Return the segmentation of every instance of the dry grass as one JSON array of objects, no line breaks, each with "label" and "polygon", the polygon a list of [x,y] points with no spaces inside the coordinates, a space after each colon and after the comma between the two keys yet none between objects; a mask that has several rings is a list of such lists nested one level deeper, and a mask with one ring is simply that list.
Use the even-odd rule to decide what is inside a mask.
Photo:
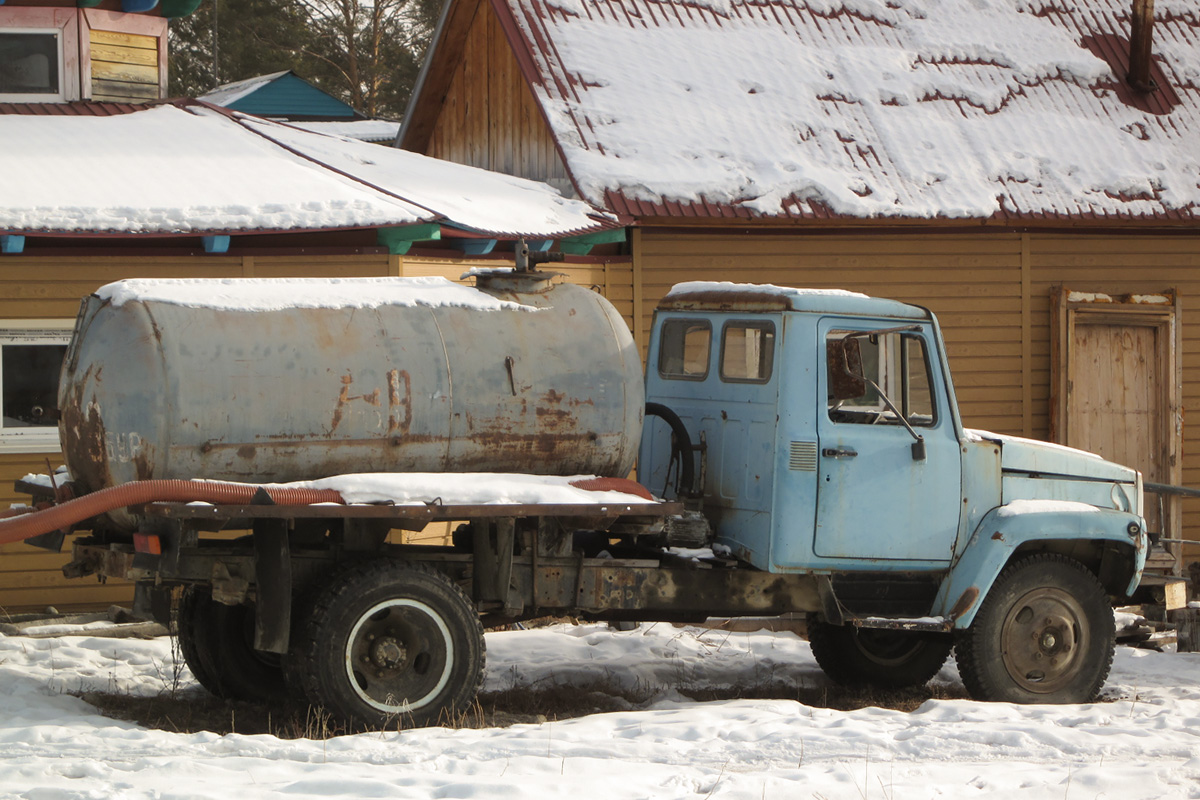
[{"label": "dry grass", "polygon": [[[133,722],[144,727],[182,733],[209,731],[221,734],[269,734],[285,739],[305,738],[325,739],[347,733],[345,729],[320,710],[303,704],[267,706],[244,702],[223,700],[204,693],[183,693],[153,697],[132,697],[125,695],[94,692],[80,695],[107,717]],[[592,714],[636,709],[660,694],[649,689],[631,691],[599,683],[587,686],[524,687],[480,694],[475,706],[443,721],[447,727],[464,728],[504,727],[515,724],[570,719]],[[961,687],[922,687],[897,691],[829,686],[805,687],[780,683],[730,689],[672,687],[682,695],[704,702],[737,699],[784,699],[797,701],[811,707],[851,710],[866,707],[882,707],[908,712],[916,709],[928,699],[959,699],[967,697]]]}]

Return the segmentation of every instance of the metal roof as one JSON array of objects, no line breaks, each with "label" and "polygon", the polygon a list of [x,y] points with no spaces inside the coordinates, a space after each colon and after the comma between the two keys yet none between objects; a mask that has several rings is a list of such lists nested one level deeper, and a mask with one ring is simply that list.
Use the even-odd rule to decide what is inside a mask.
[{"label": "metal roof", "polygon": [[[489,0],[540,105],[581,196],[618,214],[644,218],[843,220],[980,220],[996,224],[1194,224],[1200,216],[1200,10],[1185,0],[1160,0],[1155,28],[1154,92],[1137,93],[1123,80],[1129,68],[1129,0],[1079,0],[1069,4],[1012,0],[978,3],[945,0]],[[905,132],[935,131],[969,151],[939,176],[937,152],[921,153]],[[817,57],[829,65],[830,88],[804,97],[770,92],[814,70]],[[706,150],[710,129],[721,128],[727,141],[764,144],[776,161],[767,169],[719,143]],[[693,174],[674,179],[657,177],[665,156],[684,151],[695,163]],[[962,41],[934,41],[939,14],[966,20],[951,32]],[[1080,164],[1063,155],[1075,154],[1090,170],[1125,169],[1108,180],[1079,176]],[[996,143],[998,130],[1006,130],[1004,143],[1028,144],[1032,153],[1007,153]],[[916,96],[882,97],[893,78]],[[956,196],[967,163],[981,178]],[[805,100],[808,116],[785,107],[797,98]],[[769,174],[780,167],[812,180]]]},{"label": "metal roof", "polygon": [[184,236],[386,228],[420,225],[432,229],[442,226],[462,237],[554,239],[614,227],[618,221],[580,201],[564,198],[545,184],[340,137],[325,135],[187,99],[140,106],[108,103],[0,104],[0,145],[0,169],[5,182],[0,198],[0,233],[7,235],[55,236],[127,235]]}]

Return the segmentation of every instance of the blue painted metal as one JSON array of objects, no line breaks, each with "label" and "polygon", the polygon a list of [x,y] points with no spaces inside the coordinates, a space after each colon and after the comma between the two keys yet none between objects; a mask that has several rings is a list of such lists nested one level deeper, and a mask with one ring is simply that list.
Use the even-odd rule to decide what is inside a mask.
[{"label": "blue painted metal", "polygon": [[126,13],[142,13],[150,11],[158,4],[158,0],[121,0],[122,11]]},{"label": "blue painted metal", "polygon": [[202,237],[203,246],[206,253],[224,253],[228,252],[231,240],[230,235],[212,235]]},{"label": "blue painted metal", "polygon": [[[1044,501],[1044,510],[1037,510],[1037,500],[1015,513],[1012,506],[1000,506],[987,514],[973,534],[963,553],[942,585],[934,604],[933,614],[953,619],[955,628],[964,629],[970,626],[983,600],[1008,561],[1021,546],[1034,542],[1063,542],[1076,545],[1081,542],[1111,542],[1124,545],[1132,556],[1128,574],[1119,581],[1120,585],[1107,587],[1114,593],[1131,592],[1137,587],[1148,549],[1144,520],[1135,514],[1114,509],[1090,508],[1070,509],[1051,501]],[[1138,534],[1130,535],[1130,525],[1137,525]]]},{"label": "blue painted metal", "polygon": [[555,241],[551,239],[544,239],[542,240],[528,240],[526,243],[531,252],[538,252],[540,253],[549,252]]},{"label": "blue painted metal", "polygon": [[[953,422],[954,413],[940,379],[934,379],[931,386],[934,415],[932,424],[914,428],[925,441],[926,459],[913,459],[913,435],[887,415],[881,402],[877,411],[864,414],[826,411],[827,402],[819,402],[816,411],[820,453],[818,477],[817,520],[812,552],[821,559],[949,563],[957,536],[961,501],[961,465],[959,445]],[[829,316],[823,318],[818,327],[818,341],[824,343],[833,331],[868,331],[895,327],[895,320]],[[883,334],[877,337],[882,345],[908,343],[911,351],[921,350],[914,343],[922,343],[926,354],[935,352],[933,324],[918,322],[919,332]],[[828,382],[830,369],[818,369],[817,398],[832,397]],[[824,347],[820,347],[820,363],[825,363]],[[869,379],[879,376],[866,367]],[[922,363],[919,368],[922,378],[927,371]],[[864,351],[872,346],[862,339]],[[893,363],[892,373],[899,373],[899,367]]]},{"label": "blue painted metal", "polygon": [[15,254],[23,252],[25,243],[25,235],[0,235],[0,253],[11,254]]},{"label": "blue painted metal", "polygon": [[[969,626],[979,602],[1014,551],[1029,542],[1121,542],[1135,555],[1115,592],[1135,587],[1145,556],[1145,536],[1128,534],[1130,522],[1143,528],[1137,473],[1095,457],[1056,446],[963,430],[937,318],[917,306],[854,295],[761,290],[708,284],[666,297],[656,310],[647,361],[646,396],[680,415],[694,442],[705,440],[707,464],[704,505],[720,542],[749,564],[768,571],[819,574],[914,571],[946,576],[933,614],[955,615],[957,627]],[[914,458],[912,434],[885,415],[877,423],[864,398],[862,420],[830,410],[826,338],[831,331],[865,331],[911,326],[902,334],[922,343],[930,381],[913,383],[932,415],[911,420],[925,442],[925,458]],[[768,320],[777,326],[776,370],[769,385],[733,384],[721,380],[720,330],[729,320]],[[653,419],[646,425],[639,454],[639,476],[653,492],[664,491],[672,458],[669,430]],[[711,330],[710,348],[692,347],[689,366],[671,355],[671,329]],[[1024,515],[998,511],[1002,504],[1018,499],[1071,500],[1088,505]],[[972,586],[980,591],[973,602],[954,608]]]},{"label": "blue painted metal", "polygon": [[[720,543],[731,548],[738,557],[762,569],[770,568],[771,511],[774,493],[779,376],[787,372],[780,366],[781,350],[778,342],[783,320],[782,315],[738,314],[659,314],[652,335],[651,352],[658,352],[662,323],[669,319],[690,320],[709,319],[712,332],[707,371],[700,380],[679,380],[661,375],[653,363],[647,375],[647,396],[668,406],[680,416],[696,445],[704,438],[707,462],[704,509]],[[774,342],[770,379],[762,383],[733,382],[722,375],[721,349],[726,329],[743,323],[757,324],[766,322],[774,325]],[[648,422],[639,459],[639,475],[652,492],[664,491],[671,454],[668,426],[654,419]]]}]

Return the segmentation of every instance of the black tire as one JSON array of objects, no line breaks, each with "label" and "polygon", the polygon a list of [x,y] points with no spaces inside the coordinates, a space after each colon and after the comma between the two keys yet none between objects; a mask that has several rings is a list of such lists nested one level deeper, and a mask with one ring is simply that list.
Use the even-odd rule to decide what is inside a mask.
[{"label": "black tire", "polygon": [[198,681],[211,693],[221,698],[263,702],[277,701],[286,698],[280,657],[276,654],[255,650],[253,646],[254,635],[255,609],[253,605],[228,606],[213,601],[208,588],[192,587],[186,590],[180,604],[177,622],[181,652]]},{"label": "black tire", "polygon": [[176,619],[177,637],[181,654],[196,679],[206,690],[215,695],[219,695],[220,687],[211,653],[211,609],[213,602],[207,587],[186,587],[179,602]]},{"label": "black tire", "polygon": [[953,646],[953,638],[947,634],[860,628],[834,625],[811,618],[808,624],[808,635],[814,658],[828,677],[838,684],[849,686],[871,686],[888,689],[898,689],[924,685],[942,668]]},{"label": "black tire", "polygon": [[968,692],[974,699],[1020,703],[1084,703],[1096,699],[1109,673],[1115,650],[1115,624],[1108,596],[1096,577],[1080,563],[1060,555],[1040,554],[1012,563],[1000,574],[969,628],[959,634],[956,643],[958,668]]},{"label": "black tire", "polygon": [[213,626],[212,659],[220,689],[219,697],[256,702],[277,702],[287,699],[288,695],[283,677],[282,658],[279,654],[257,650],[253,647],[254,639],[256,609],[253,604],[227,605],[213,603]]},{"label": "black tire", "polygon": [[296,672],[309,700],[352,727],[422,726],[449,720],[472,705],[483,680],[485,653],[482,624],[472,603],[458,587],[441,574],[426,567],[386,559],[358,563],[335,575],[316,599],[301,638],[289,655],[289,671]]}]

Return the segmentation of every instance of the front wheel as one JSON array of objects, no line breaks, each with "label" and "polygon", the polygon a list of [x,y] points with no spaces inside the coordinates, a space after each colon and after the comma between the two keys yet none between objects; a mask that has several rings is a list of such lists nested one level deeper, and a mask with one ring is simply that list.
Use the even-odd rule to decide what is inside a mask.
[{"label": "front wheel", "polygon": [[1013,563],[1000,574],[970,627],[959,634],[956,642],[957,662],[965,686],[974,699],[1023,703],[1088,703],[1097,697],[1110,671],[1115,649],[1115,623],[1106,592],[1093,574],[1077,561],[1058,555],[1040,554]]},{"label": "front wheel", "polygon": [[291,667],[300,673],[301,682],[310,700],[353,726],[432,725],[470,706],[482,682],[485,653],[482,627],[476,609],[462,591],[444,576],[423,566],[385,560],[359,563],[336,575],[316,600],[292,657],[300,660]]},{"label": "front wheel", "polygon": [[938,672],[948,657],[953,645],[952,638],[946,634],[878,629],[861,629],[851,626],[837,626],[811,618],[808,624],[808,635],[814,657],[827,676],[836,683],[849,686],[867,685],[893,689],[924,685]]}]

